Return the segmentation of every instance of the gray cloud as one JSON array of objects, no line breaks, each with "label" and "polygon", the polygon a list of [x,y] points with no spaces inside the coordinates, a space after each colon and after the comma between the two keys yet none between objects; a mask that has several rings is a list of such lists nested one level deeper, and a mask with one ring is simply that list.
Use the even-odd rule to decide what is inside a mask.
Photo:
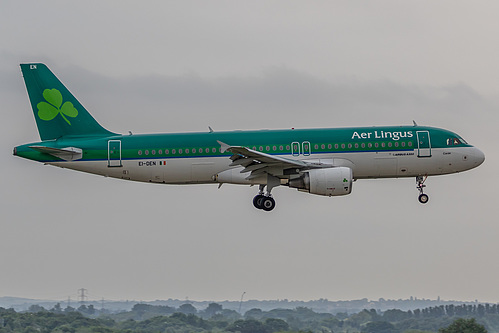
[{"label": "gray cloud", "polygon": [[[266,127],[278,128],[283,127],[351,126],[358,125],[409,124],[413,118],[423,123],[431,120],[450,124],[462,122],[462,117],[488,117],[496,110],[493,100],[482,95],[463,83],[443,87],[400,84],[392,81],[365,81],[346,79],[329,81],[286,68],[271,68],[258,76],[207,78],[192,75],[178,76],[134,76],[126,78],[112,78],[76,67],[65,67],[54,71],[63,73],[62,78],[89,108],[105,119],[112,118],[111,126],[117,124],[123,129],[135,126],[140,130],[166,131],[187,130],[205,130],[207,125],[228,129],[237,128],[246,129]],[[151,124],[152,119],[161,120]]]},{"label": "gray cloud", "polygon": [[[2,109],[0,160],[4,174],[0,179],[0,261],[2,268],[0,295],[66,299],[85,286],[95,298],[134,299],[236,299],[246,290],[248,298],[334,299],[415,297],[497,301],[497,268],[489,263],[495,262],[498,206],[495,201],[499,178],[494,136],[498,120],[497,65],[497,4],[420,1],[407,3],[320,2],[312,4],[292,1],[238,3],[233,1],[121,2],[5,1],[0,4],[0,98]],[[273,214],[262,214],[250,205],[256,189],[236,186],[164,186],[126,182],[39,165],[10,155],[14,145],[39,140],[18,65],[26,60],[46,62],[100,122],[112,131],[157,132],[205,131],[210,124],[215,130],[410,124],[413,119],[422,124],[452,129],[485,151],[488,160],[479,169],[457,175],[431,178],[428,182],[431,201],[425,208],[417,203],[414,179],[356,181],[352,195],[342,198],[322,198],[279,187],[274,192],[279,204]]]}]

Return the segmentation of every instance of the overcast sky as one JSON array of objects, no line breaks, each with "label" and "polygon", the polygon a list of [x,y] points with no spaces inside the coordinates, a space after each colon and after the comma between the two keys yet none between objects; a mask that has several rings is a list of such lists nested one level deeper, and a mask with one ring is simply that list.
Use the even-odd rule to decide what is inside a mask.
[{"label": "overcast sky", "polygon": [[[219,1],[26,1],[4,0],[0,2],[0,100],[2,107],[0,154],[3,175],[0,179],[0,296],[59,299],[76,298],[77,289],[86,287],[90,298],[149,300],[173,298],[200,300],[238,300],[244,291],[246,299],[393,299],[414,297],[499,302],[499,266],[497,262],[499,228],[497,196],[499,162],[496,143],[499,97],[499,3],[491,1]],[[232,185],[172,186],[127,182],[43,165],[12,156],[13,146],[40,140],[19,69],[20,62],[45,62],[105,128],[120,133],[174,132],[242,129],[391,125],[420,124],[446,128],[456,132],[485,152],[487,161],[479,168],[460,174],[429,178],[427,182],[430,202],[424,206],[418,203],[414,179],[357,181],[350,196],[331,198],[309,195],[284,187],[273,190],[278,206],[270,214],[257,210],[250,204],[257,188]]]}]

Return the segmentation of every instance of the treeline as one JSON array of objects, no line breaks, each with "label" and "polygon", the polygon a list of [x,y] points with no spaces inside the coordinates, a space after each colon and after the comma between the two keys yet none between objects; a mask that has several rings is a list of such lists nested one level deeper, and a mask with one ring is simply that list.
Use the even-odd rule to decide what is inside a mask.
[{"label": "treeline", "polygon": [[12,309],[0,309],[0,333],[20,332],[24,333],[43,332],[85,333],[90,332],[115,333],[150,333],[211,332],[216,333],[229,332],[252,333],[298,332],[342,333],[346,332],[381,333],[396,333],[437,332],[449,326],[459,318],[474,318],[491,333],[499,332],[499,310],[497,305],[446,305],[406,311],[395,309],[380,312],[373,309],[359,312],[354,314],[340,313],[334,315],[329,313],[318,313],[306,307],[300,307],[293,309],[277,309],[266,311],[259,309],[251,309],[242,316],[237,311],[224,309],[220,304],[212,303],[200,311],[190,304],[183,304],[177,308],[173,307],[142,304],[136,304],[131,311],[115,314],[107,313],[89,306],[81,306],[76,309],[68,308],[62,309],[59,304],[48,310],[38,305],[30,307],[27,312],[17,312]]}]

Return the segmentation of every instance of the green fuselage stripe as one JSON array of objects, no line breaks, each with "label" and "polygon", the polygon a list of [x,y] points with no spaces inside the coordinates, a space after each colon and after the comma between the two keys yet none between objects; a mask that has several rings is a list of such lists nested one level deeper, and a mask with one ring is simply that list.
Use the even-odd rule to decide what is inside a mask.
[{"label": "green fuselage stripe", "polygon": [[[460,137],[449,131],[435,128],[419,127],[380,127],[325,129],[240,131],[203,133],[158,134],[134,135],[116,135],[104,137],[76,138],[65,138],[54,141],[47,141],[20,146],[16,148],[19,156],[43,162],[59,161],[59,159],[47,154],[38,152],[27,147],[31,145],[42,145],[55,148],[76,147],[83,150],[83,157],[80,161],[108,160],[108,144],[109,140],[121,142],[121,159],[141,159],[200,158],[223,156],[230,156],[230,153],[222,153],[217,140],[232,146],[242,146],[268,154],[306,157],[321,154],[372,152],[383,152],[413,150],[418,148],[417,132],[428,132],[431,140],[431,148],[449,148],[448,138]],[[463,141],[458,146],[469,146]]]}]

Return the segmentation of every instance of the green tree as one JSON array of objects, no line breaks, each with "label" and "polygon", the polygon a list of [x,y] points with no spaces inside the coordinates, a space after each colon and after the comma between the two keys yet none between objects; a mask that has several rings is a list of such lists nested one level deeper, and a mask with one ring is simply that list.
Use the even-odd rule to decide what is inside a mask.
[{"label": "green tree", "polygon": [[206,315],[211,318],[212,317],[218,313],[222,312],[223,308],[222,305],[215,303],[210,303],[206,309],[205,310]]},{"label": "green tree", "polygon": [[185,314],[195,314],[197,313],[197,309],[191,304],[187,303],[182,305],[181,305],[178,310],[182,313]]},{"label": "green tree", "polygon": [[384,321],[391,322],[396,322],[404,320],[409,318],[410,316],[408,313],[398,309],[391,309],[393,310],[388,310],[384,312],[382,317]]},{"label": "green tree", "polygon": [[261,319],[263,315],[263,311],[261,309],[257,308],[253,308],[253,309],[248,310],[244,315],[245,318],[252,319]]},{"label": "green tree", "polygon": [[370,322],[366,324],[364,330],[363,328],[362,332],[369,333],[393,333],[397,332],[393,324],[390,323],[385,321],[380,321],[376,322]]},{"label": "green tree", "polygon": [[439,329],[438,333],[487,333],[487,331],[483,325],[478,324],[474,318],[466,319],[460,318],[456,320],[450,325],[446,328]]},{"label": "green tree", "polygon": [[245,320],[238,320],[231,325],[225,329],[231,332],[250,333],[267,333],[266,328],[263,323],[253,319],[249,319]]},{"label": "green tree", "polygon": [[265,328],[267,333],[280,332],[281,332],[289,330],[289,326],[284,320],[280,319],[271,318],[267,318],[264,323]]},{"label": "green tree", "polygon": [[32,305],[28,308],[28,312],[32,313],[43,312],[47,310],[43,307],[39,305],[34,304]]},{"label": "green tree", "polygon": [[66,313],[74,312],[75,310],[76,309],[70,306],[67,306],[64,310],[65,314]]},{"label": "green tree", "polygon": [[49,311],[56,313],[62,313],[62,311],[63,311],[61,306],[60,303],[56,303],[58,304],[55,304],[53,308]]},{"label": "green tree", "polygon": [[351,316],[346,320],[345,321],[350,325],[353,327],[360,327],[360,325],[367,323],[374,320],[376,318],[373,318],[372,313],[371,314],[368,310],[364,310],[360,312]]}]

